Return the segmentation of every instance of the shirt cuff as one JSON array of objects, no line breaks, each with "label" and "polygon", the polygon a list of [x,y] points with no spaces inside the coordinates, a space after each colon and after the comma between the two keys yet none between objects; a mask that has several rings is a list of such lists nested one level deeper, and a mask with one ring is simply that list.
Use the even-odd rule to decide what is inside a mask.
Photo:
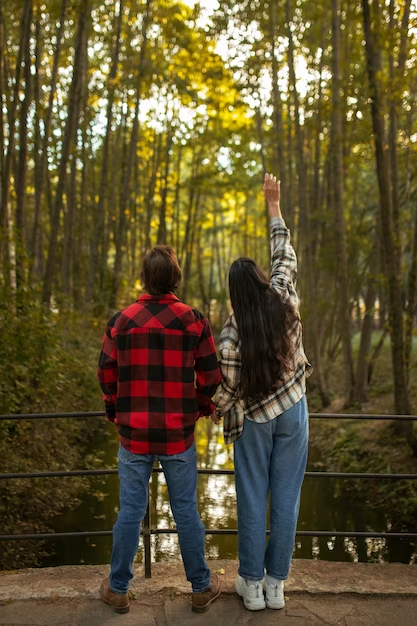
[{"label": "shirt cuff", "polygon": [[214,412],[214,404],[213,402],[209,402],[211,403],[207,406],[206,406],[199,407],[199,417],[205,416],[209,416],[213,414]]},{"label": "shirt cuff", "polygon": [[283,225],[285,226],[285,222],[283,218],[281,217],[273,217],[271,220],[271,227]]},{"label": "shirt cuff", "polygon": [[105,415],[107,420],[114,423],[115,422],[116,414],[116,408],[114,403],[111,403],[105,402]]}]

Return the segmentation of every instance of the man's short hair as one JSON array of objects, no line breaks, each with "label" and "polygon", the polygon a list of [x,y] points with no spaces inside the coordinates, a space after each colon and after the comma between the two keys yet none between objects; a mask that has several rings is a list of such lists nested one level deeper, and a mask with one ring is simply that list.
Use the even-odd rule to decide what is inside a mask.
[{"label": "man's short hair", "polygon": [[143,260],[142,278],[146,291],[152,295],[160,295],[173,292],[177,289],[181,281],[182,273],[173,247],[166,245],[157,245],[147,252]]}]

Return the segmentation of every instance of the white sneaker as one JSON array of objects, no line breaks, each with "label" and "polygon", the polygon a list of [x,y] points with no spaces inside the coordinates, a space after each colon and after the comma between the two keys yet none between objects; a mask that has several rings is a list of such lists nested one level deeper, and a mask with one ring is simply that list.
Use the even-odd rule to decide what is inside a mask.
[{"label": "white sneaker", "polygon": [[281,609],[285,606],[284,593],[284,581],[280,580],[277,584],[268,584],[265,576],[263,583],[263,588],[265,592],[266,606],[271,609]]},{"label": "white sneaker", "polygon": [[253,611],[265,609],[266,605],[262,585],[262,581],[258,581],[256,585],[247,583],[247,580],[239,575],[237,578],[235,588],[237,593],[242,597],[244,605],[247,609]]}]

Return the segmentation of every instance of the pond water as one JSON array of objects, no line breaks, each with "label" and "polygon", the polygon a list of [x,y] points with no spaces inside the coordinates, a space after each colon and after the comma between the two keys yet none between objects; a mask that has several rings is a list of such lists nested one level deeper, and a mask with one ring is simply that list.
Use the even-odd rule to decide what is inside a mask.
[{"label": "pond water", "polygon": [[[389,530],[389,522],[381,512],[374,511],[367,502],[361,501],[355,496],[355,481],[307,477],[303,485],[298,526],[298,530],[367,531],[383,532]],[[417,546],[411,541],[396,539],[329,537],[297,537],[293,558],[330,560],[335,561],[392,562],[417,563]],[[80,504],[52,520],[48,526],[56,532],[96,530],[110,530],[116,520],[118,505],[118,479],[116,475],[90,479],[88,491],[82,495]],[[225,475],[199,475],[198,496],[201,517],[207,528],[237,529],[234,477]],[[77,538],[73,537],[46,542],[49,555],[42,560],[41,566],[80,564],[101,564],[109,562],[111,550],[111,537],[97,537]],[[233,469],[233,446],[224,447],[221,429],[208,420],[202,420],[197,423],[196,440],[199,467],[213,469]],[[168,494],[163,473],[153,473],[150,483],[151,511],[152,525],[159,528],[174,527],[174,522],[170,511]],[[102,431],[95,441],[91,454],[101,457],[101,467],[117,467],[118,434],[112,424],[104,423]],[[206,558],[237,559],[237,537],[232,535],[206,535]],[[172,560],[180,557],[176,534],[163,534],[151,536],[152,561]],[[316,450],[310,449],[308,470],[323,469],[320,457]],[[141,548],[137,557],[138,562],[143,561]]]}]

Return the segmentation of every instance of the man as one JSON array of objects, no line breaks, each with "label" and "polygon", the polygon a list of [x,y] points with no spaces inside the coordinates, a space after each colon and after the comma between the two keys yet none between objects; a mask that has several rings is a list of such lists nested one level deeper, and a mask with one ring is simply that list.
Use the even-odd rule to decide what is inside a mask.
[{"label": "man", "polygon": [[142,277],[147,294],[140,296],[137,301],[118,313],[110,320],[104,335],[98,373],[105,403],[107,419],[116,424],[120,435],[118,466],[120,485],[120,504],[118,518],[114,526],[110,577],[103,582],[100,592],[102,600],[118,613],[129,612],[128,587],[133,575],[132,565],[138,548],[141,522],[146,512],[149,480],[155,457],[161,463],[169,491],[171,508],[177,527],[181,552],[187,579],[192,585],[192,610],[204,613],[221,592],[217,574],[211,575],[204,557],[205,528],[199,517],[196,497],[197,471],[194,429],[196,420],[201,416],[210,416],[214,409],[211,399],[221,379],[213,338],[208,320],[198,311],[182,303],[174,294],[181,280],[181,271],[173,248],[169,246],[156,246],[144,257]]}]

